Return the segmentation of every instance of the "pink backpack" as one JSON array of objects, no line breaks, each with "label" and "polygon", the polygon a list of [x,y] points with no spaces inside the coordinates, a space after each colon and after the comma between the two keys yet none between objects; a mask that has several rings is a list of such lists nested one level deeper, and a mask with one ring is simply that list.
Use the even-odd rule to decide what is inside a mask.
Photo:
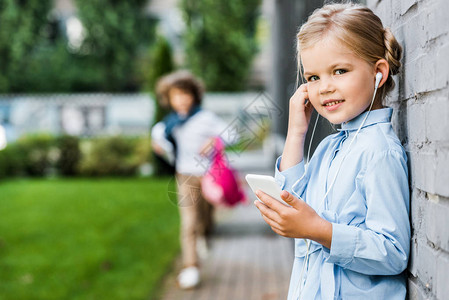
[{"label": "pink backpack", "polygon": [[245,202],[246,198],[245,194],[238,180],[237,171],[230,167],[225,157],[224,144],[220,137],[215,138],[213,155],[211,164],[206,174],[202,178],[201,183],[202,193],[205,199],[215,206],[234,206],[241,202]]}]

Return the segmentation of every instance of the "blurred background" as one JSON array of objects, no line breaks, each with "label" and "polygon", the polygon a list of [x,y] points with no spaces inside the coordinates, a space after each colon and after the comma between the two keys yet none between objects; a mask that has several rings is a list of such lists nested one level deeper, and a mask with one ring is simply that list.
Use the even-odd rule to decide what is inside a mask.
[{"label": "blurred background", "polygon": [[[214,111],[230,123],[246,123],[249,141],[233,153],[241,153],[246,149],[266,154],[263,144],[274,119],[265,112],[255,112],[250,106],[262,102],[271,105],[266,89],[270,74],[270,18],[273,4],[259,0],[244,1],[178,0],[44,0],[40,1],[0,0],[0,149],[0,299],[153,299],[158,292],[158,286],[179,252],[178,232],[179,224],[177,208],[168,198],[167,193],[175,188],[166,168],[153,158],[150,146],[150,128],[167,113],[157,103],[154,92],[155,83],[160,76],[180,68],[188,69],[204,80],[207,90],[203,106]],[[263,125],[254,122],[251,116],[264,120]]]},{"label": "blurred background", "polygon": [[[150,128],[167,113],[156,102],[154,90],[156,81],[161,76],[177,69],[188,69],[205,81],[207,91],[203,105],[218,114],[231,125],[241,129],[241,142],[229,151],[231,163],[240,171],[270,173],[275,158],[281,151],[286,130],[288,100],[296,88],[295,31],[312,10],[322,5],[324,1],[220,0],[32,0],[0,0],[0,277],[0,299],[153,299],[160,291],[160,282],[171,267],[179,251],[178,233],[179,223],[177,208],[168,198],[168,191],[175,189],[169,170],[151,154]],[[333,129],[326,123],[321,123],[312,148]]]},{"label": "blurred background", "polygon": [[[149,128],[166,114],[155,101],[154,86],[159,77],[176,69],[188,68],[205,81],[208,93],[204,104],[230,122],[267,87],[270,70],[270,2],[263,6],[260,0],[227,2],[223,1],[159,1],[155,0],[109,1],[58,0],[28,1],[4,0],[0,5],[0,122],[9,145],[0,158],[0,177],[22,174],[29,175],[105,175],[109,173],[127,173],[149,175],[153,173],[148,136]],[[91,158],[113,145],[120,146],[128,159],[115,162],[117,166],[101,166],[99,160]],[[22,157],[35,150],[34,157]],[[64,152],[79,149],[78,154]],[[63,164],[72,170],[60,169]]]}]

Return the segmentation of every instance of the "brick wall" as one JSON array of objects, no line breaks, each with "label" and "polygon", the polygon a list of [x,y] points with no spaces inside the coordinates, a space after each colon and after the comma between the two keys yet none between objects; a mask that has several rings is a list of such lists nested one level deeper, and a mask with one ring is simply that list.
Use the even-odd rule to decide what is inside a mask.
[{"label": "brick wall", "polygon": [[447,0],[367,0],[367,5],[380,16],[385,26],[390,27],[404,49],[403,67],[400,75],[396,76],[397,87],[387,100],[387,104],[395,109],[393,120],[394,127],[407,151],[409,160],[411,191],[411,220],[412,228],[411,255],[408,270],[408,283],[409,299],[449,299],[449,83],[449,20]]}]

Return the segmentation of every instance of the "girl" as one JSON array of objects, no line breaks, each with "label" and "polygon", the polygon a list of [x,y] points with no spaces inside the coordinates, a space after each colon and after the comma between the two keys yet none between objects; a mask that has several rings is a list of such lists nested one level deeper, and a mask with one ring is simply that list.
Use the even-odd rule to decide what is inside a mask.
[{"label": "girl", "polygon": [[211,150],[213,138],[219,136],[226,142],[234,142],[238,135],[226,134],[227,124],[220,118],[212,112],[201,108],[203,89],[203,84],[188,71],[177,71],[161,78],[157,84],[157,92],[160,100],[171,108],[172,112],[162,121],[156,124],[152,130],[152,146],[154,151],[169,162],[175,165],[178,194],[178,204],[181,220],[181,243],[183,268],[178,277],[178,284],[181,288],[188,289],[196,287],[200,282],[200,274],[198,253],[203,253],[207,250],[205,240],[205,235],[212,225],[212,206],[202,198],[200,181],[201,177],[207,170],[209,160],[208,155]]},{"label": "girl", "polygon": [[[301,28],[298,34],[298,66],[307,82],[301,85],[290,100],[288,131],[283,153],[276,163],[275,178],[282,188],[281,198],[292,206],[286,206],[260,191],[256,194],[264,202],[254,201],[264,219],[275,232],[283,236],[295,238],[295,256],[290,284],[288,299],[404,299],[406,294],[406,280],[403,272],[407,266],[410,239],[408,171],[406,154],[390,123],[392,109],[382,105],[382,99],[394,86],[392,75],[398,74],[402,49],[389,29],[383,27],[380,19],[368,8],[354,4],[329,4],[315,11]],[[342,125],[338,133],[329,136],[320,143],[307,166],[303,159],[304,140],[313,109],[332,123]]]}]

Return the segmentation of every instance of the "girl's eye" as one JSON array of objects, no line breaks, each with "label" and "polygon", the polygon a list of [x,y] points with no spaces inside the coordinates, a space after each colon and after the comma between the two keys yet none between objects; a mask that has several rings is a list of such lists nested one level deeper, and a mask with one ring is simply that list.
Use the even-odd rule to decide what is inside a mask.
[{"label": "girl's eye", "polygon": [[335,71],[336,76],[337,75],[341,75],[347,72],[347,71],[343,69],[339,69]]},{"label": "girl's eye", "polygon": [[314,75],[310,76],[307,80],[308,82],[313,81],[315,81],[319,79],[318,76]]}]

